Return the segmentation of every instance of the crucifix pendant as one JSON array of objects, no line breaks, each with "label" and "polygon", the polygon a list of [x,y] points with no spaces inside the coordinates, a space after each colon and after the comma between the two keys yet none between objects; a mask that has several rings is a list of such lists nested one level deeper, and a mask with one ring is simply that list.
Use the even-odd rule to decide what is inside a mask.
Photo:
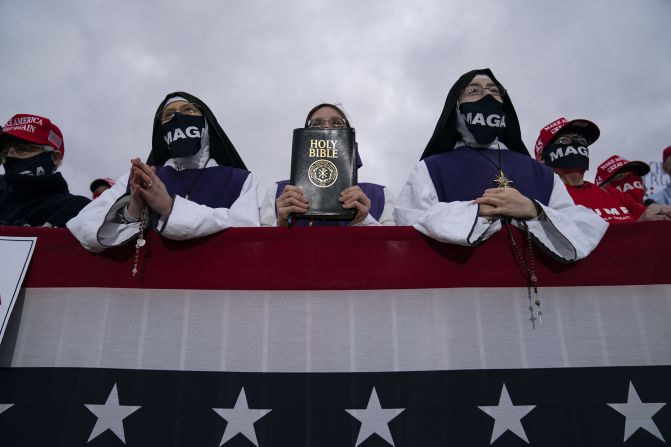
[{"label": "crucifix pendant", "polygon": [[502,170],[499,170],[499,172],[497,176],[492,180],[496,183],[498,188],[506,188],[511,187],[513,181],[507,178],[507,177]]}]

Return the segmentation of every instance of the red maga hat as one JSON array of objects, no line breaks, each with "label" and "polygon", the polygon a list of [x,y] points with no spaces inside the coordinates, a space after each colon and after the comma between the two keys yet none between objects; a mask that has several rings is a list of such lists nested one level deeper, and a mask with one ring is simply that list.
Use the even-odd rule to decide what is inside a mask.
[{"label": "red maga hat", "polygon": [[537,160],[542,160],[543,151],[554,139],[561,131],[562,133],[573,132],[579,133],[585,137],[588,141],[589,146],[599,138],[600,134],[599,128],[593,122],[583,119],[578,119],[570,121],[562,117],[544,126],[541,130],[535,145],[535,156]]},{"label": "red maga hat", "polygon": [[650,172],[650,168],[649,165],[641,161],[629,161],[618,155],[613,155],[598,166],[595,178],[595,183],[597,186],[601,186],[620,171],[624,169],[633,172],[640,177],[644,176]]},{"label": "red maga hat", "polygon": [[2,128],[0,135],[8,135],[33,143],[40,145],[47,145],[64,155],[64,145],[62,133],[59,128],[48,119],[40,116],[28,114],[17,114],[10,119]]},{"label": "red maga hat", "polygon": [[90,185],[90,192],[94,192],[98,187],[106,185],[111,188],[111,187],[115,185],[115,181],[113,179],[109,178],[98,178],[94,180],[93,180]]},{"label": "red maga hat", "polygon": [[671,146],[667,146],[663,151],[662,158],[662,163],[664,163],[671,155]]}]

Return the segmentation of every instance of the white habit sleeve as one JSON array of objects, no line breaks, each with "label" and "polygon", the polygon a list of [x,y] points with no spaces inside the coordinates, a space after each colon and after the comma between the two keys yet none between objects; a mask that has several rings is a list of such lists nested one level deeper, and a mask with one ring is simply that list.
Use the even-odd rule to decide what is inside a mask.
[{"label": "white habit sleeve", "polygon": [[499,221],[491,222],[484,218],[478,216],[478,205],[471,201],[439,202],[437,194],[425,163],[421,160],[415,167],[396,201],[395,208],[396,224],[412,226],[422,233],[439,241],[461,245],[475,245],[488,238],[500,229],[501,225]]},{"label": "white habit sleeve", "polygon": [[[189,201],[181,197],[176,197],[170,214],[159,219],[158,230],[162,235],[170,239],[181,240],[206,236],[231,227],[259,226],[259,216],[257,192],[257,183],[250,172],[243,185],[240,195],[230,208],[212,208]],[[100,252],[106,248],[121,245],[133,239],[139,233],[139,222],[129,223],[118,223],[116,217],[117,211],[129,204],[130,196],[126,193],[128,174],[118,178],[115,185],[89,204],[74,218],[67,223],[67,227],[86,249],[93,252]]]},{"label": "white habit sleeve", "polygon": [[567,190],[565,185],[559,176],[555,173],[552,193],[547,206],[541,205],[548,219],[532,219],[526,221],[529,230],[539,244],[548,252],[558,257],[563,261],[574,261],[585,257],[595,249],[608,228],[608,223],[591,210],[581,205],[576,205]]},{"label": "white habit sleeve", "polygon": [[276,183],[272,183],[268,189],[262,202],[260,210],[260,222],[261,226],[277,226],[276,205],[276,193],[278,185]]},{"label": "white habit sleeve", "polygon": [[364,220],[354,226],[391,226],[395,225],[394,218],[394,202],[392,194],[390,194],[388,190],[385,186],[383,190],[385,198],[384,207],[380,217],[379,221],[369,214]]},{"label": "white habit sleeve", "polygon": [[257,183],[250,172],[245,182],[239,196],[230,208],[213,208],[184,199],[180,196],[176,196],[171,213],[160,219],[157,226],[159,233],[170,239],[182,240],[206,236],[233,227],[256,227],[260,226],[257,190]]},{"label": "white habit sleeve", "polygon": [[66,226],[79,241],[83,247],[92,252],[100,252],[109,247],[120,245],[127,242],[139,233],[139,222],[129,223],[124,224],[115,222],[116,212],[129,203],[130,197],[127,193],[128,174],[124,174],[116,180],[116,184],[82,209],[79,214],[69,221]]},{"label": "white habit sleeve", "polygon": [[[399,225],[412,225],[420,232],[439,241],[463,245],[475,245],[501,229],[501,221],[497,220],[490,223],[487,219],[477,216],[478,207],[473,201],[463,202],[439,202],[436,191],[425,163],[421,161],[412,172],[409,179],[396,202],[396,220]],[[545,218],[526,220],[530,231],[536,241],[547,251],[564,261],[575,261],[588,255],[596,247],[609,225],[587,208],[575,205],[560,178],[555,174],[551,197],[547,206],[541,205],[545,213]],[[513,220],[514,225],[519,226],[519,222]]]}]

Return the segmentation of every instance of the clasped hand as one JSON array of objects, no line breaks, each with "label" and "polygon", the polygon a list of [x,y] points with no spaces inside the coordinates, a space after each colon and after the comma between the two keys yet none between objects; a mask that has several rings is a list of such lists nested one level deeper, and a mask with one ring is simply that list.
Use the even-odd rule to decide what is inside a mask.
[{"label": "clasped hand", "polygon": [[508,217],[522,219],[531,219],[538,216],[536,207],[531,199],[523,195],[516,188],[493,188],[485,190],[483,196],[474,200],[479,206],[478,216],[490,218]]},{"label": "clasped hand", "polygon": [[[309,208],[309,201],[300,188],[292,185],[286,185],[281,195],[277,198],[276,203],[278,211],[278,226],[284,227],[288,227],[288,217],[290,213],[305,214]],[[359,186],[355,185],[346,189],[341,192],[339,200],[343,208],[348,209],[356,209],[356,214],[351,224],[357,224],[363,221],[368,215],[371,205],[370,199],[365,194]]]},{"label": "clasped hand", "polygon": [[138,158],[131,160],[130,181],[130,201],[128,205],[128,211],[131,216],[138,218],[142,210],[147,206],[157,213],[162,216],[168,215],[171,211],[173,203],[173,199],[169,194],[164,184],[156,174],[155,167],[147,165]]},{"label": "clasped hand", "polygon": [[646,209],[643,214],[639,217],[638,221],[670,220],[671,220],[671,205],[651,204]]}]

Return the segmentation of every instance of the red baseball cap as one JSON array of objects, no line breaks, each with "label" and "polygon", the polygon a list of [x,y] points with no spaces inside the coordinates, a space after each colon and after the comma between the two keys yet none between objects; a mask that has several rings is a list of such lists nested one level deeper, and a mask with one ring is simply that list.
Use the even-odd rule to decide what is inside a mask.
[{"label": "red baseball cap", "polygon": [[542,160],[543,151],[554,139],[561,130],[562,133],[571,132],[575,132],[585,136],[588,141],[589,146],[599,138],[600,134],[599,128],[593,122],[583,119],[578,119],[570,121],[562,117],[544,126],[541,130],[535,145],[535,156],[537,160]]},{"label": "red baseball cap", "polygon": [[650,168],[649,165],[641,161],[629,161],[618,155],[613,155],[598,166],[595,178],[595,183],[597,186],[601,186],[617,173],[623,169],[631,171],[640,177],[644,176],[650,172]]},{"label": "red baseball cap", "polygon": [[667,146],[663,151],[662,158],[662,163],[664,163],[671,155],[671,146]]},{"label": "red baseball cap", "polygon": [[62,133],[59,128],[48,119],[40,116],[28,114],[17,114],[10,119],[2,128],[0,135],[8,135],[33,143],[41,145],[47,145],[64,155],[64,145]]},{"label": "red baseball cap", "polygon": [[91,182],[90,187],[90,192],[94,192],[98,187],[106,185],[109,187],[111,187],[115,185],[115,181],[113,179],[109,178],[98,178]]}]

